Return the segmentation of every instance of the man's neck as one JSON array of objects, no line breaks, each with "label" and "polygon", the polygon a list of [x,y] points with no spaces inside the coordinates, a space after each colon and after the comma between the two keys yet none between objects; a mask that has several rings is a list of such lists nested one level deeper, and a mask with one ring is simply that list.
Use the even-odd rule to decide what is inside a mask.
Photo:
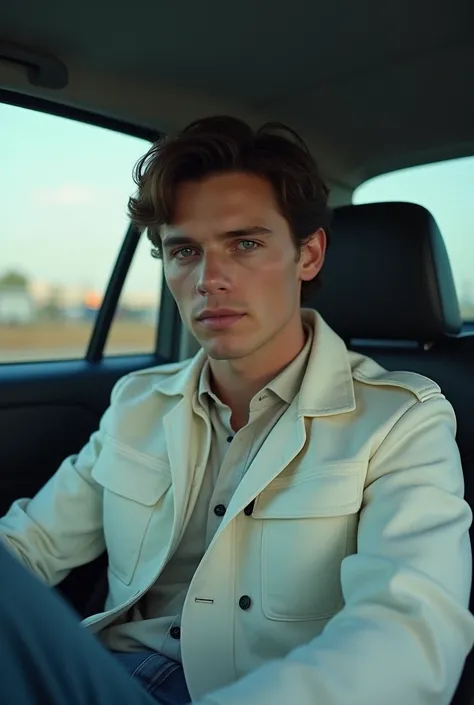
[{"label": "man's neck", "polygon": [[209,360],[211,376],[211,385],[214,392],[219,399],[232,410],[231,423],[233,431],[237,431],[248,423],[250,402],[257,392],[262,389],[295,359],[305,345],[305,334],[301,321],[292,334],[286,330],[280,335],[247,357],[236,360]]}]

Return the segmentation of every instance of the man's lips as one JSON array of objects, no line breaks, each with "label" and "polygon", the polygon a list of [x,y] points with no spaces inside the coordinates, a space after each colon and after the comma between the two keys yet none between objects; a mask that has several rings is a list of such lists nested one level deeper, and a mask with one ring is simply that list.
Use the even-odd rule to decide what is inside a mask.
[{"label": "man's lips", "polygon": [[237,312],[218,311],[214,312],[207,312],[203,314],[197,319],[200,324],[211,329],[222,329],[229,328],[243,318],[245,314],[239,313]]}]

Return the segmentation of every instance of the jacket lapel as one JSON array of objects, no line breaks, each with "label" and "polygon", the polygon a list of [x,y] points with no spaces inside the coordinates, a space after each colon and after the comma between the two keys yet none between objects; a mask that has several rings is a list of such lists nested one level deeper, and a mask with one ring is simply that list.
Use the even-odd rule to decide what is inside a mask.
[{"label": "jacket lapel", "polygon": [[303,317],[314,329],[313,341],[303,382],[299,393],[275,425],[263,443],[235,492],[214,539],[218,537],[230,522],[290,464],[303,449],[307,441],[306,418],[324,417],[354,411],[356,405],[351,366],[345,344],[315,311],[303,308]]},{"label": "jacket lapel", "polygon": [[174,513],[170,544],[170,552],[179,541],[187,523],[187,509],[192,488],[196,482],[200,483],[205,470],[209,451],[210,434],[209,423],[202,412],[193,410],[193,397],[202,367],[206,358],[201,351],[191,360],[189,364],[174,375],[157,383],[156,390],[161,394],[171,397],[176,396],[178,401],[163,419],[163,424],[172,478],[174,498]]},{"label": "jacket lapel", "polygon": [[[262,445],[232,498],[224,518],[214,538],[218,537],[233,518],[294,460],[304,447],[307,439],[305,420],[309,417],[328,416],[352,411],[356,408],[351,365],[345,344],[315,311],[303,308],[302,316],[314,329],[313,341],[303,382],[299,393],[278,421]],[[202,410],[193,408],[193,397],[198,385],[199,376],[206,358],[205,353],[201,350],[191,361],[169,377],[157,383],[156,390],[161,394],[179,398],[163,420],[173,482],[175,509],[170,547],[171,551],[178,542],[187,523],[187,512],[191,491],[199,487],[205,470],[209,452],[210,433],[209,422]]]},{"label": "jacket lapel", "polygon": [[297,404],[293,403],[281,417],[263,443],[235,492],[224,517],[215,536],[216,539],[231,521],[259,494],[289,465],[303,448],[306,441],[306,431],[303,417],[298,416]]}]

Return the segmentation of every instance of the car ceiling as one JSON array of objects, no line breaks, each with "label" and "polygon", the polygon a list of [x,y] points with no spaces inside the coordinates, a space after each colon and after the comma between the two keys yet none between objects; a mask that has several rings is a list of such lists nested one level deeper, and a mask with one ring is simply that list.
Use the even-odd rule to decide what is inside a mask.
[{"label": "car ceiling", "polygon": [[355,186],[371,176],[397,168],[474,153],[474,4],[469,0],[453,0],[449,3],[435,0],[333,0],[322,3],[317,0],[240,0],[234,4],[221,0],[135,0],[132,4],[90,0],[18,0],[0,6],[0,40],[19,43],[33,50],[49,52],[62,60],[69,69],[69,85],[61,90],[40,89],[29,84],[24,70],[0,61],[0,87],[26,93],[164,131],[174,131],[191,120],[207,114],[228,113],[240,116],[256,125],[265,120],[282,120],[305,136],[342,203]]}]

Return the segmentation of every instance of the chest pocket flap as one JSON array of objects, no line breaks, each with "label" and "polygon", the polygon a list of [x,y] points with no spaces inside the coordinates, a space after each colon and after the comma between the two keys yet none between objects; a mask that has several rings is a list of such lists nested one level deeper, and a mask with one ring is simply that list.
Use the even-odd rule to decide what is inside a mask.
[{"label": "chest pocket flap", "polygon": [[93,478],[106,489],[120,496],[147,506],[154,505],[171,484],[171,473],[169,465],[157,458],[153,458],[132,449],[117,447],[112,440],[106,440],[91,474]]},{"label": "chest pocket flap", "polygon": [[360,509],[364,486],[365,471],[366,463],[341,464],[324,466],[316,471],[301,471],[296,478],[277,478],[256,499],[253,515],[254,519],[271,519],[328,517],[355,513]]}]

